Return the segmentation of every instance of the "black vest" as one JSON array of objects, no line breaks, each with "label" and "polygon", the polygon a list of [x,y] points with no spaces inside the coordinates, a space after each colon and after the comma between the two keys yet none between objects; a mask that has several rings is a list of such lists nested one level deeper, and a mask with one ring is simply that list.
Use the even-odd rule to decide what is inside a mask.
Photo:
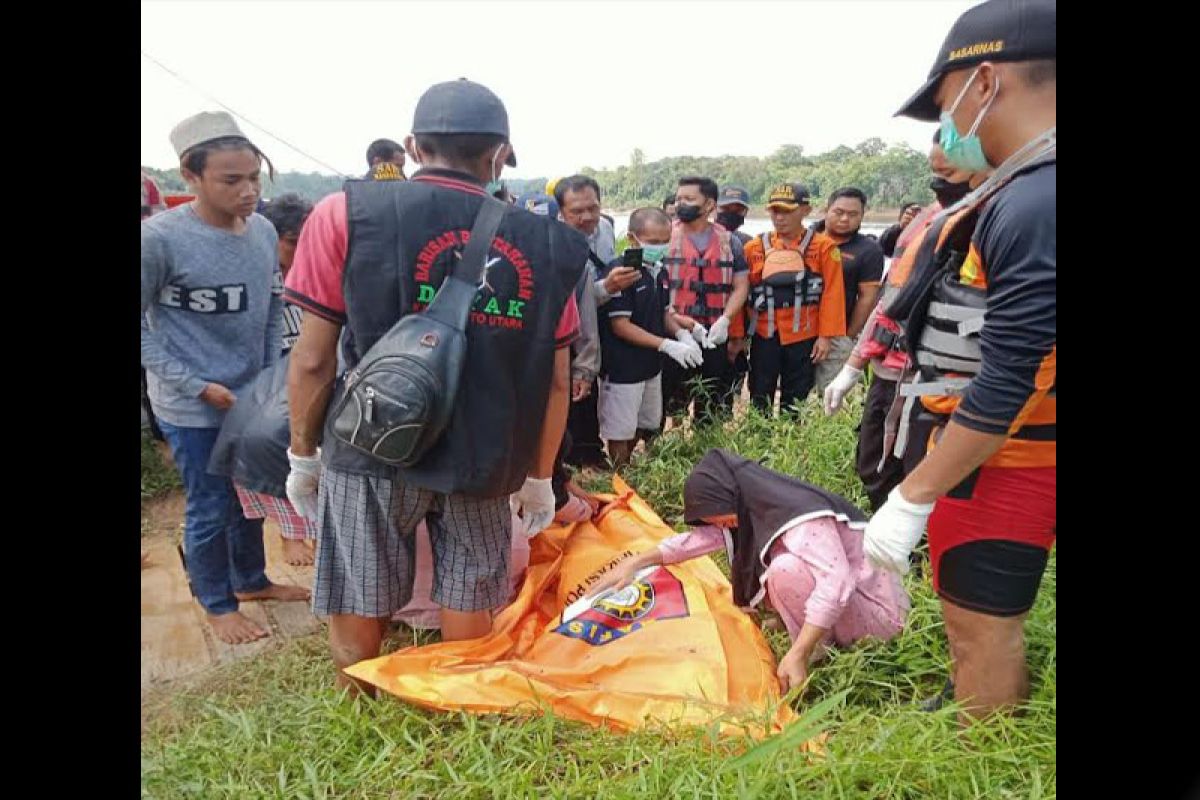
[{"label": "black vest", "polygon": [[738,525],[732,530],[731,579],[734,600],[740,607],[756,603],[763,588],[761,578],[769,561],[769,548],[786,524],[800,518],[808,519],[827,516],[865,529],[866,515],[846,499],[817,485],[775,471],[724,449],[715,448],[708,451],[692,470],[684,485],[684,520],[691,525],[701,525],[706,517],[736,514]]},{"label": "black vest", "polygon": [[[589,248],[583,235],[554,220],[515,209],[506,214],[491,248],[468,326],[468,356],[451,423],[443,436],[416,468],[395,468],[383,465],[325,435],[323,442],[326,464],[343,471],[384,476],[433,491],[495,498],[518,490],[535,460],[553,373],[556,328],[565,305],[580,280]],[[404,315],[425,309],[464,248],[483,196],[418,179],[406,181],[352,181],[345,183],[349,239],[343,283],[351,345],[346,353],[350,368]]]}]

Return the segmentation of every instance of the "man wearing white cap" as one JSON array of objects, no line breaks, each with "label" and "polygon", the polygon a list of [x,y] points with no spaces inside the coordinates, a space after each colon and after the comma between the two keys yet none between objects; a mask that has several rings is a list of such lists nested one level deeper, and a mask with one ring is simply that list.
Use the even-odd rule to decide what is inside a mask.
[{"label": "man wearing white cap", "polygon": [[234,645],[265,637],[268,632],[238,611],[239,600],[307,600],[307,589],[272,584],[266,576],[261,520],[244,519],[231,480],[207,473],[208,462],[225,412],[237,402],[237,393],[279,358],[283,326],[282,281],[277,256],[277,236],[271,223],[254,212],[260,197],[263,154],[247,139],[229,114],[202,112],[178,124],[169,137],[180,159],[181,174],[196,197],[192,202],[150,218],[141,225],[141,359],[147,373],[149,398],[180,472],[187,495],[184,540],[185,562],[193,593],[204,608],[216,637]]}]

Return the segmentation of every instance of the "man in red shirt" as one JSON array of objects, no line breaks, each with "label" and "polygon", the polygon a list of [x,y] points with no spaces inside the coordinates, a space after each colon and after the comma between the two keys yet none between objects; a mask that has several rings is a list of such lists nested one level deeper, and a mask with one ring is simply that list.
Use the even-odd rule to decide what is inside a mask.
[{"label": "man in red shirt", "polygon": [[388,466],[321,433],[336,368],[336,350],[343,326],[349,329],[348,365],[350,370],[403,315],[424,311],[458,262],[479,209],[495,189],[504,164],[516,165],[505,108],[489,89],[464,79],[435,85],[418,102],[406,148],[421,168],[408,181],[354,181],[316,205],[303,230],[285,287],[286,299],[304,309],[301,333],[291,355],[288,392],[291,421],[289,498],[298,511],[319,521],[313,612],[330,618],[330,645],[340,685],[360,688],[340,670],[378,654],[389,618],[412,598],[415,567],[414,527],[426,520],[434,556],[432,600],[441,606],[443,639],[477,638],[490,630],[492,610],[507,600],[509,559],[513,529],[508,497],[513,494],[523,519],[519,535],[533,536],[552,522],[555,504],[550,475],[563,435],[569,402],[570,345],[579,328],[574,293],[587,261],[587,239],[560,222],[512,208],[506,211],[489,249],[467,329],[467,360],[448,429],[414,468]]},{"label": "man in red shirt", "polygon": [[166,210],[166,206],[163,201],[161,192],[155,182],[146,172],[144,167],[141,171],[141,219],[144,220],[155,214]]}]

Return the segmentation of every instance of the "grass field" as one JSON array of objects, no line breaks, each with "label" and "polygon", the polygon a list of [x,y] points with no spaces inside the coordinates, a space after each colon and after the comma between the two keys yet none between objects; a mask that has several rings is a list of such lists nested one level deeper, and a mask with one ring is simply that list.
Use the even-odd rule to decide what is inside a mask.
[{"label": "grass field", "polygon": [[[755,798],[1039,798],[1056,796],[1056,619],[1055,558],[1052,554],[1039,599],[1026,627],[1033,696],[1021,716],[996,719],[960,732],[951,707],[932,714],[920,712],[914,702],[937,691],[946,678],[947,652],[938,606],[927,579],[911,573],[907,580],[914,601],[906,632],[895,640],[838,651],[815,669],[805,695],[794,703],[805,735],[822,728],[829,733],[823,758],[800,753],[791,742],[774,740],[739,760],[752,743],[693,729],[616,734],[553,718],[518,719],[421,711],[386,696],[376,701],[343,702],[331,689],[332,673],[322,637],[290,641],[253,660],[224,668],[198,681],[143,700],[143,796],[161,798]],[[679,523],[682,483],[691,465],[711,446],[726,447],[865,503],[852,463],[861,394],[851,399],[849,413],[825,420],[811,397],[801,425],[748,415],[723,428],[697,434],[670,432],[636,460],[626,478],[669,523]],[[392,636],[388,649],[431,640],[405,631]],[[786,634],[769,633],[777,657],[787,650]],[[608,488],[598,479],[589,489]]]},{"label": "grass field", "polygon": [[141,496],[144,501],[182,486],[179,475],[172,465],[165,461],[154,441],[147,432],[143,431],[141,438]]}]

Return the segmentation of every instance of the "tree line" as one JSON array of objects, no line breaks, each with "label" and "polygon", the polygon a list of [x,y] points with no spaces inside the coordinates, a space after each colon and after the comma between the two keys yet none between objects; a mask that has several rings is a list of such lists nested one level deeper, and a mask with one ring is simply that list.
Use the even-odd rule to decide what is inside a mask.
[{"label": "tree line", "polygon": [[906,145],[885,145],[879,138],[871,138],[852,148],[844,145],[822,154],[807,157],[801,145],[786,144],[767,157],[739,156],[700,157],[680,156],[647,163],[640,149],[634,151],[628,164],[613,169],[601,170],[585,167],[581,172],[596,179],[604,193],[605,206],[621,206],[647,204],[657,205],[674,192],[680,177],[691,175],[711,177],[720,185],[738,184],[749,192],[755,204],[764,204],[772,187],[783,182],[800,182],[806,185],[818,206],[837,189],[849,186],[858,187],[867,195],[869,206],[875,208],[898,208],[908,202],[929,203],[935,198],[928,184],[931,176],[925,155]]},{"label": "tree line", "polygon": [[[804,182],[818,206],[836,189],[854,185],[867,195],[870,208],[898,208],[908,202],[931,203],[934,198],[928,184],[931,177],[925,155],[904,144],[888,145],[878,138],[870,138],[852,148],[844,145],[814,156],[808,156],[801,145],[786,144],[767,157],[725,155],[714,157],[678,156],[647,162],[641,149],[634,149],[629,164],[610,169],[581,168],[580,173],[594,177],[602,188],[604,206],[629,207],[640,205],[659,205],[666,196],[674,192],[679,178],[689,174],[711,177],[720,185],[739,184],[747,189],[756,204],[763,204],[772,186],[785,182]],[[313,172],[281,172],[273,182],[264,175],[264,195],[268,198],[293,191],[313,201],[342,188],[343,178]],[[187,193],[187,189],[176,167],[165,170],[146,168],[165,193]],[[505,180],[507,186],[514,195],[544,191],[548,178]]]}]

